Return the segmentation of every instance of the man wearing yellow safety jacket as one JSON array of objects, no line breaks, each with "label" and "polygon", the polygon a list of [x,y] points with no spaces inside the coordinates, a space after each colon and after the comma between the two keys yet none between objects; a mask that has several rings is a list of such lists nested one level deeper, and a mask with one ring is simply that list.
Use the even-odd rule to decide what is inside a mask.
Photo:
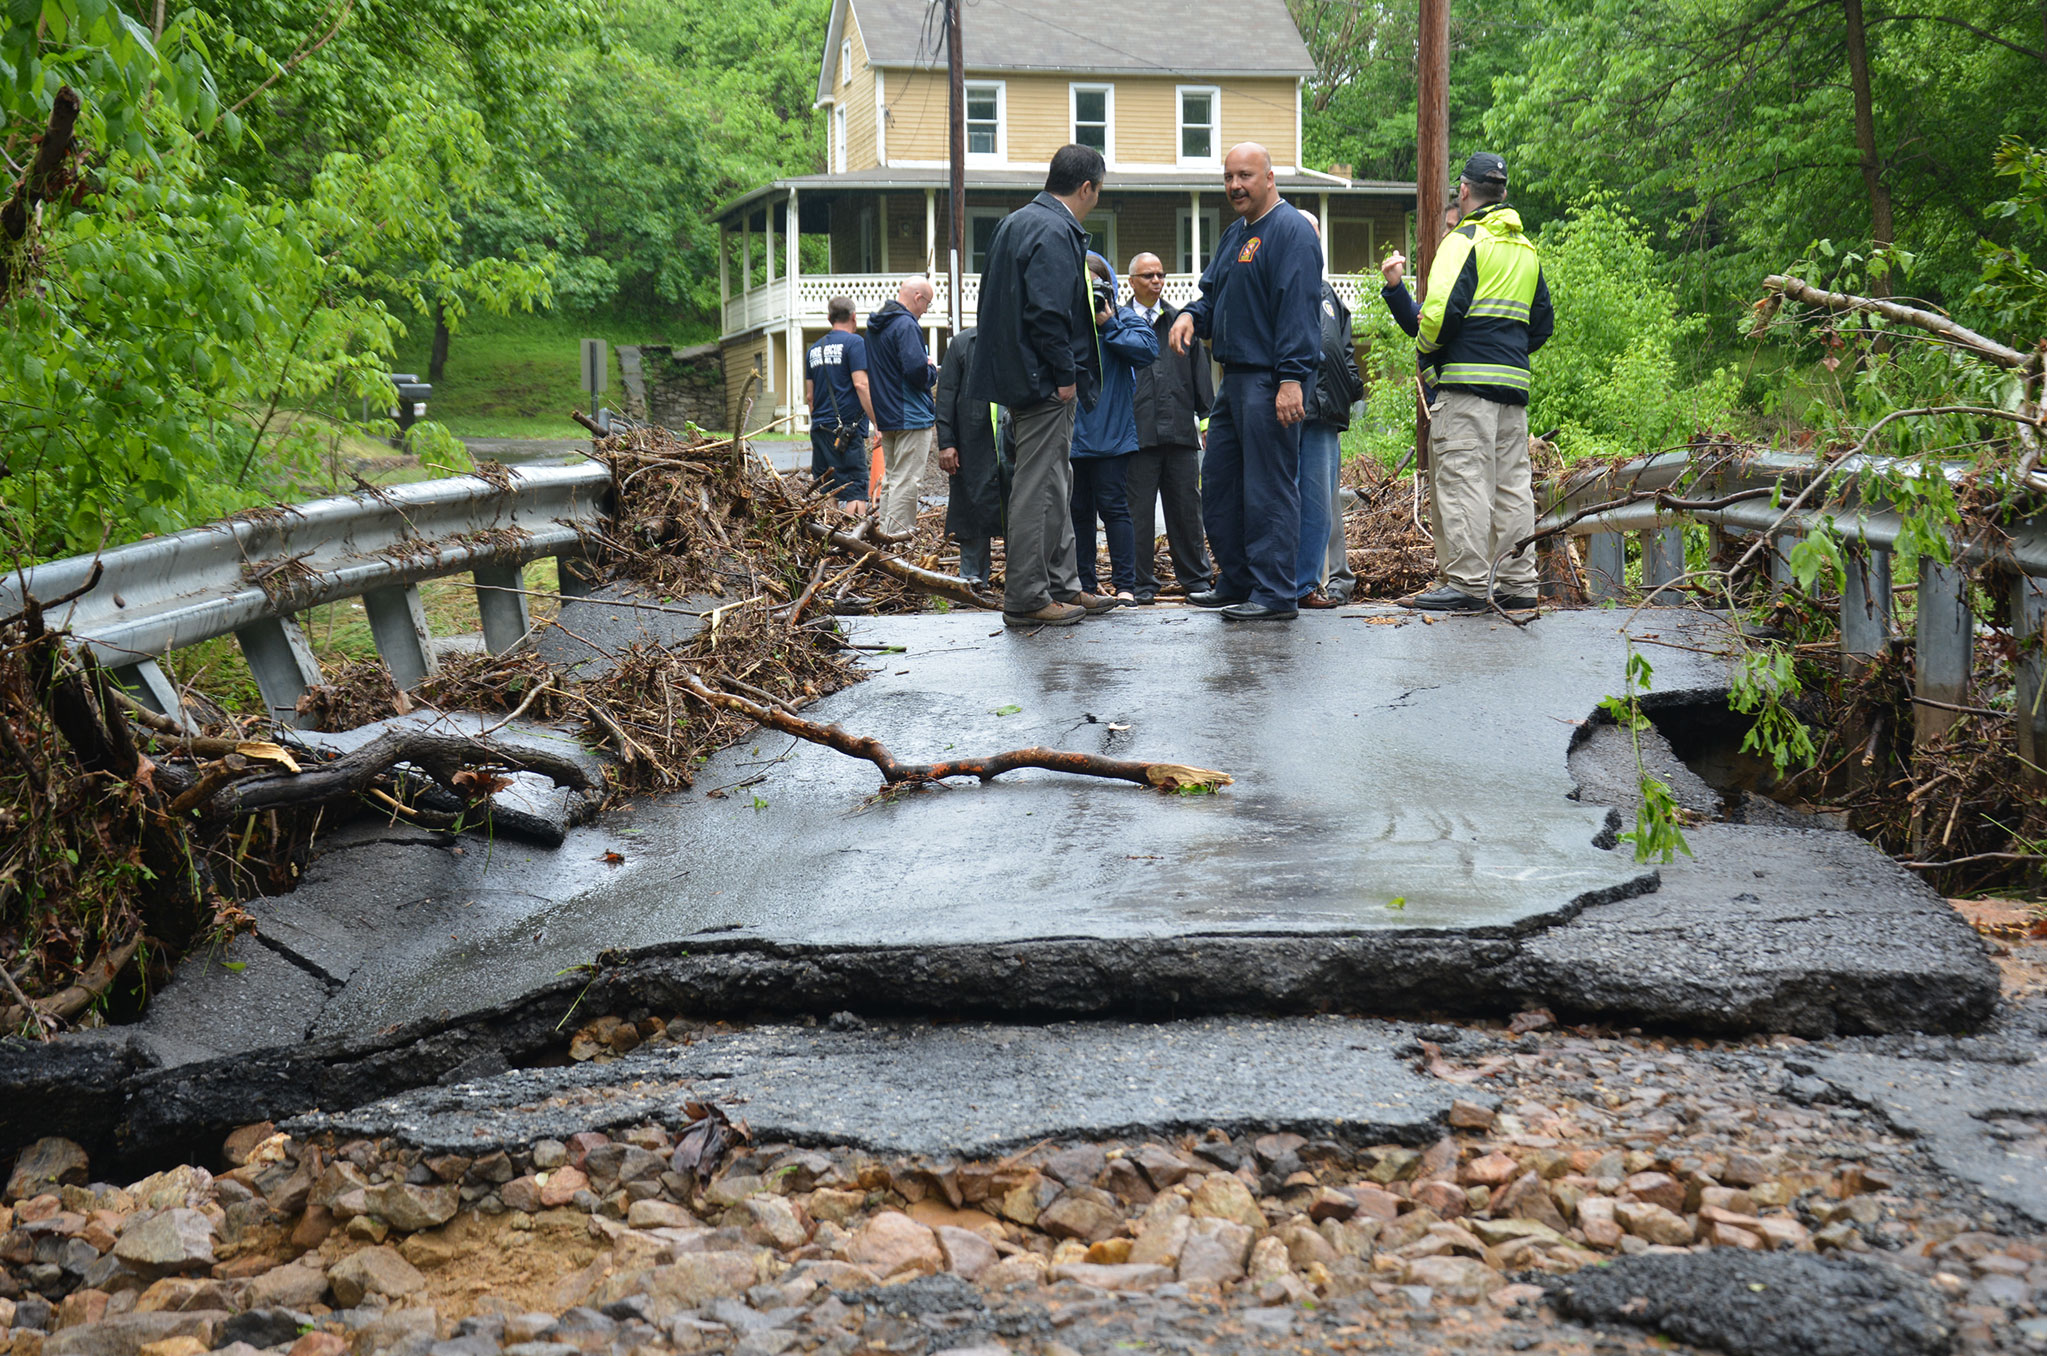
[{"label": "man wearing yellow safety jacket", "polygon": [[[1430,413],[1429,450],[1438,529],[1435,545],[1440,578],[1436,586],[1404,602],[1429,611],[1466,612],[1489,610],[1487,591],[1494,561],[1535,530],[1526,409],[1530,391],[1529,357],[1551,336],[1554,315],[1537,253],[1516,212],[1506,204],[1507,169],[1501,156],[1482,151],[1470,157],[1459,182],[1460,225],[1446,236],[1432,263],[1417,338],[1425,373],[1439,393]],[[1537,577],[1532,547],[1500,559],[1492,596],[1505,608],[1533,608],[1537,600]]]}]

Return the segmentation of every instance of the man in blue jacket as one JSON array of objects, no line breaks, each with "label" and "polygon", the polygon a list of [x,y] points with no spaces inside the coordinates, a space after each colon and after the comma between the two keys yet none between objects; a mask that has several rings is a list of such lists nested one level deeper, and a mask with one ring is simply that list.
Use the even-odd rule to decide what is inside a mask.
[{"label": "man in blue jacket", "polygon": [[896,298],[869,316],[867,342],[870,391],[877,427],[881,431],[884,468],[880,497],[880,531],[899,540],[915,531],[919,489],[936,455],[933,389],[938,374],[924,343],[920,322],[935,295],[931,283],[920,275],[904,279]]},{"label": "man in blue jacket", "polygon": [[1239,218],[1225,231],[1200,281],[1202,295],[1175,322],[1168,342],[1182,354],[1196,337],[1206,338],[1224,374],[1210,423],[1203,473],[1204,523],[1218,569],[1214,589],[1189,596],[1195,606],[1219,608],[1228,621],[1289,620],[1297,616],[1296,568],[1301,519],[1298,479],[1301,431],[1321,357],[1320,315],[1322,252],[1314,230],[1279,196],[1268,152],[1248,141],[1232,148],[1224,161],[1224,188]]},{"label": "man in blue jacket", "polygon": [[1091,292],[1084,262],[1087,236],[1080,223],[1098,203],[1106,165],[1099,150],[1068,144],[1053,156],[1043,192],[1001,222],[989,244],[978,301],[978,350],[969,379],[969,395],[1009,409],[1015,447],[1005,564],[1005,624],[1016,627],[1069,624],[1118,605],[1115,599],[1082,591],[1078,577],[1070,506],[1072,479],[1071,450],[1075,411],[1095,405],[1101,373]]},{"label": "man in blue jacket", "polygon": [[1135,370],[1155,363],[1158,352],[1157,336],[1137,309],[1117,304],[1117,280],[1105,257],[1091,251],[1087,257],[1089,272],[1095,280],[1096,321],[1102,352],[1102,391],[1095,405],[1077,416],[1072,447],[1073,468],[1072,513],[1076,544],[1076,567],[1084,592],[1098,595],[1095,521],[1099,519],[1107,536],[1111,563],[1111,591],[1120,602],[1132,602],[1137,581],[1138,548],[1127,492],[1129,463],[1139,444],[1134,402]]}]

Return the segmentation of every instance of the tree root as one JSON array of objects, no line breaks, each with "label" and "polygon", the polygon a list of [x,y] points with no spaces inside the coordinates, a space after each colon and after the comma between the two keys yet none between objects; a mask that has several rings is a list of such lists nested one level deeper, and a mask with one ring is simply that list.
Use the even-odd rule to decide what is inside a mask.
[{"label": "tree root", "polygon": [[[81,973],[76,982],[55,994],[32,1001],[34,1017],[40,1032],[47,1021],[72,1021],[107,992],[134,958],[144,938],[138,933],[104,953]],[[16,1030],[31,1018],[17,1003],[0,1012],[0,1027],[8,1031]]]},{"label": "tree root", "polygon": [[712,686],[697,674],[684,670],[678,678],[686,690],[704,704],[739,713],[762,725],[876,764],[888,785],[935,783],[951,777],[972,776],[986,782],[1006,772],[1034,768],[1126,781],[1166,791],[1196,793],[1213,792],[1234,781],[1228,773],[1167,762],[1146,762],[1035,747],[1010,751],[982,758],[966,758],[926,764],[900,762],[875,738],[852,734],[835,725],[824,725]]}]

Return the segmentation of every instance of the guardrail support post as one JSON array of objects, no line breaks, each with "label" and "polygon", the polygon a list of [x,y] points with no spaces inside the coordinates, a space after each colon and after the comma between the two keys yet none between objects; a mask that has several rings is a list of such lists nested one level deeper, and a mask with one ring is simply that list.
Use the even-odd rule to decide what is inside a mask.
[{"label": "guardrail support post", "polygon": [[1890,551],[1851,543],[1846,547],[1843,591],[1841,605],[1841,661],[1843,674],[1853,678],[1868,668],[1888,647],[1892,609]]},{"label": "guardrail support post", "polygon": [[1788,590],[1796,580],[1790,561],[1790,553],[1798,539],[1787,534],[1772,537],[1768,544],[1769,573],[1773,592]]},{"label": "guardrail support post", "polygon": [[377,649],[398,687],[410,690],[435,670],[430,634],[417,585],[402,585],[369,590],[362,596]]},{"label": "guardrail support post", "polygon": [[486,650],[492,655],[504,653],[516,646],[524,637],[531,626],[522,568],[514,564],[475,569],[473,575]]},{"label": "guardrail support post", "polygon": [[2036,785],[2047,781],[2047,739],[2047,656],[2040,647],[2047,638],[2047,581],[2021,573],[2016,578],[2012,603],[2013,627],[2018,648],[2017,679],[2015,702],[2018,755],[2026,763],[2025,776]]},{"label": "guardrail support post", "polygon": [[1597,602],[1620,598],[1626,591],[1625,569],[1626,557],[1626,535],[1614,532],[1598,532],[1584,537],[1588,599]]},{"label": "guardrail support post", "polygon": [[180,694],[155,660],[145,658],[134,663],[115,667],[112,671],[115,681],[145,706],[161,715],[169,716],[182,729],[190,731],[193,727],[183,708]]},{"label": "guardrail support post", "polygon": [[1642,534],[1643,562],[1643,581],[1646,590],[1681,579],[1685,573],[1684,530],[1681,524],[1674,525]]},{"label": "guardrail support post", "polygon": [[[1957,722],[1960,712],[1946,708],[1967,703],[1973,643],[1973,618],[1969,605],[1969,578],[1966,568],[1941,564],[1929,555],[1922,555],[1919,568],[1918,611],[1915,651],[1915,697],[1923,700],[1915,702],[1915,746],[1923,745],[1942,735]],[[1928,700],[1946,704],[1942,706],[1927,705]]]},{"label": "guardrail support post", "polygon": [[596,586],[595,574],[586,560],[579,556],[556,556],[559,594],[564,598],[588,596]]},{"label": "guardrail support post", "polygon": [[298,714],[297,702],[308,688],[321,682],[320,668],[301,627],[293,616],[263,619],[234,631],[272,721],[293,728],[310,728],[311,720]]}]

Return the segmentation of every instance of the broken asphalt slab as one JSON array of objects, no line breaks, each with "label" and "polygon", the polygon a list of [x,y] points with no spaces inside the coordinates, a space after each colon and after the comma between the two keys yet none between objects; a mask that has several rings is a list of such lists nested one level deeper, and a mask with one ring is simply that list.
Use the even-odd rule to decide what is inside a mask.
[{"label": "broken asphalt slab", "polygon": [[757,1139],[936,1157],[992,1157],[1047,1139],[1166,1135],[1220,1127],[1233,1134],[1281,1130],[1360,1143],[1422,1142],[1438,1135],[1453,1098],[1494,1106],[1496,1099],[1416,1072],[1413,1028],[1394,1023],[1334,1018],[1275,1020],[1215,1018],[1167,1024],[905,1025],[847,1031],[779,1026],[707,1035],[689,1044],[633,1054],[610,1063],[514,1071],[478,1081],[414,1091],[346,1112],[302,1116],[286,1126],[294,1133],[393,1137],[432,1151],[470,1154],[647,1121],[675,1122],[688,1099],[711,1100],[744,1119]]},{"label": "broken asphalt slab", "polygon": [[[757,734],[706,762],[693,793],[636,803],[568,834],[563,848],[359,828],[311,864],[297,893],[251,903],[260,931],[228,953],[193,956],[126,1039],[151,1071],[135,1077],[119,1125],[129,1144],[151,1143],[314,1108],[341,1109],[445,1079],[560,1058],[569,1013],[657,1011],[768,1019],[839,1012],[1013,1021],[1297,1012],[1504,1014],[1525,1007],[1703,1032],[1954,1030],[1989,1014],[1997,983],[1980,941],[1944,902],[1867,845],[1845,834],[1712,824],[1690,830],[1697,859],[1647,867],[1612,845],[1617,813],[1578,796],[1566,759],[1603,697],[1620,688],[1626,648],[1612,613],[1556,613],[1524,631],[1484,617],[1428,623],[1406,613],[1327,613],[1286,628],[1234,629],[1205,614],[1171,610],[1114,615],[1072,630],[1013,634],[976,612],[863,621],[860,641],[885,646],[876,676],[811,708],[912,758],[1040,745],[1204,764],[1237,776],[1220,796],[1182,797],[1046,772],[880,799],[872,766],[786,737]],[[1720,701],[1726,675],[1707,619],[1668,611],[1641,625],[1676,645],[1659,663],[1660,700]]]}]

